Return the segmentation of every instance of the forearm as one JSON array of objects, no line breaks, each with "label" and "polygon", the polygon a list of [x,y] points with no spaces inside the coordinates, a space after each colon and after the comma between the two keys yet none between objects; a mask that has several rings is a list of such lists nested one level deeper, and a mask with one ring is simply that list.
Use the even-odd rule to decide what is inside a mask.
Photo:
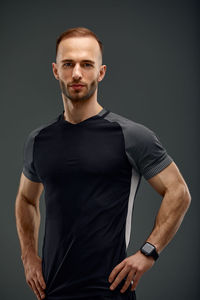
[{"label": "forearm", "polygon": [[22,197],[23,196],[18,196],[16,200],[15,212],[16,216],[16,220],[17,230],[20,242],[21,250],[21,256],[22,260],[26,259],[27,256],[31,254],[38,254],[38,237],[40,222],[40,214],[39,207],[35,206],[27,201],[28,200]]},{"label": "forearm", "polygon": [[158,253],[162,251],[172,239],[178,230],[183,220],[185,214],[190,204],[190,195],[185,187],[180,187],[180,188],[172,190],[166,192],[164,196],[159,210],[155,222],[154,227],[152,232],[148,238],[147,241],[153,244],[156,248]]}]

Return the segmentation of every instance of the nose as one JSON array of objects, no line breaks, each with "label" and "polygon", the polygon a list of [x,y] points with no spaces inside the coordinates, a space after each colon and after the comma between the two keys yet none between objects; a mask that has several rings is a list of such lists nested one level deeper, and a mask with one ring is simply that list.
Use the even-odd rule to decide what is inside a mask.
[{"label": "nose", "polygon": [[81,78],[82,77],[79,65],[77,63],[73,69],[73,74],[72,75],[73,79],[77,80]]}]

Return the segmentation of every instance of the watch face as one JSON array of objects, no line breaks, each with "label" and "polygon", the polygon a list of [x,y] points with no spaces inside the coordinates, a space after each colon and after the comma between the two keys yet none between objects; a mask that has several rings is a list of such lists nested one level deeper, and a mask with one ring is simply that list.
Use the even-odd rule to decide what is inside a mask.
[{"label": "watch face", "polygon": [[143,246],[143,250],[147,253],[151,253],[152,251],[153,249],[154,251],[154,248],[151,244],[147,243]]}]

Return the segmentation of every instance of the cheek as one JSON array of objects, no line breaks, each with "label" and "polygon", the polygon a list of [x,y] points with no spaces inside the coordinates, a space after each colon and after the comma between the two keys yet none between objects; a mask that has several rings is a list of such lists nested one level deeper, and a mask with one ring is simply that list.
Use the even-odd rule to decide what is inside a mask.
[{"label": "cheek", "polygon": [[69,71],[65,72],[67,71],[62,71],[60,74],[61,78],[66,81],[67,79],[71,77],[70,72]]},{"label": "cheek", "polygon": [[92,73],[88,74],[88,78],[87,76],[88,81],[93,82],[97,81],[98,79],[98,73],[94,72],[90,72]]},{"label": "cheek", "polygon": [[64,69],[60,68],[59,70],[59,74],[58,72],[60,78],[66,81],[66,79],[71,78],[72,72],[69,70]]}]

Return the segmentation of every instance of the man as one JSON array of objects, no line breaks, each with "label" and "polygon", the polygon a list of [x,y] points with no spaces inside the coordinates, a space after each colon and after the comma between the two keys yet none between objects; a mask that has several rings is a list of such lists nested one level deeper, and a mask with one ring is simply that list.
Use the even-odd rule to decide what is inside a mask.
[{"label": "man", "polygon": [[[177,231],[190,204],[191,198],[188,188],[175,163],[164,148],[155,133],[145,126],[128,119],[101,106],[97,101],[98,83],[105,77],[106,65],[102,65],[102,44],[93,32],[86,28],[72,28],[60,35],[56,47],[56,63],[52,64],[54,76],[59,82],[62,94],[64,109],[54,120],[31,131],[24,146],[24,163],[16,203],[16,222],[22,253],[21,257],[24,265],[26,281],[39,299],[57,300],[78,299],[136,299],[135,290],[142,275],[154,265],[155,261]],[[152,233],[136,253],[128,257],[126,251],[129,244],[133,204],[143,175],[149,183],[163,198]],[[40,220],[39,201],[43,188],[45,192],[46,215],[45,224],[45,233],[41,259],[38,255],[38,235]]]}]

